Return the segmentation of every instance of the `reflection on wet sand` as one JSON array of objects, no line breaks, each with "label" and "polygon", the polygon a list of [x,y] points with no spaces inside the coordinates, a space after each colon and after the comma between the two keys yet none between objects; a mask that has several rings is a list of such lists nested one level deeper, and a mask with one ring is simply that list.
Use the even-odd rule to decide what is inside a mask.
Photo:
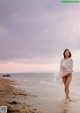
[{"label": "reflection on wet sand", "polygon": [[67,105],[65,105],[63,109],[63,112],[61,113],[67,113]]}]

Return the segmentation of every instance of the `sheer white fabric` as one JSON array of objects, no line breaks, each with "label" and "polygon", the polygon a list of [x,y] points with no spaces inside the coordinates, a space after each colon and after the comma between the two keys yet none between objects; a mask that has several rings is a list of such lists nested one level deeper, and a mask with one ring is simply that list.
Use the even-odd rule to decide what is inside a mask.
[{"label": "sheer white fabric", "polygon": [[61,80],[62,77],[68,74],[73,72],[73,59],[71,57],[67,59],[62,58],[64,59],[61,59],[60,64],[60,68],[59,72],[57,76],[57,79],[58,81]]}]

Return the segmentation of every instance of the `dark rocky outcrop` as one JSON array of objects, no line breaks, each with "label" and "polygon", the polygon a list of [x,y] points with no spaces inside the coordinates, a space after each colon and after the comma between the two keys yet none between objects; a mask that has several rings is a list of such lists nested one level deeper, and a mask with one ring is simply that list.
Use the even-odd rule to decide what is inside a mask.
[{"label": "dark rocky outcrop", "polygon": [[4,77],[10,77],[12,76],[8,74],[6,75],[1,75]]}]

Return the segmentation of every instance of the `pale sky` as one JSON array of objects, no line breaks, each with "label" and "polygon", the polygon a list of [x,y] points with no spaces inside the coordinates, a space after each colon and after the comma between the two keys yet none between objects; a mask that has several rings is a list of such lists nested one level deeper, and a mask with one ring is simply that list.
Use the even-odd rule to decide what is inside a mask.
[{"label": "pale sky", "polygon": [[73,60],[74,62],[74,71],[78,70],[79,72],[80,64],[80,24],[79,26],[80,20],[80,3],[61,3],[60,0],[0,0],[0,73],[8,72],[12,73],[13,72],[50,72],[59,71],[59,69],[60,61],[63,56],[63,51],[67,48],[71,51]]}]

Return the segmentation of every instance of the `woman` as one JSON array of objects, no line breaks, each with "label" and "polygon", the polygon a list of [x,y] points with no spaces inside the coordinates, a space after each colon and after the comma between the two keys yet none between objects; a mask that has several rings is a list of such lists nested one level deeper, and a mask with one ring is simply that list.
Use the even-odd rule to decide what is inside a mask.
[{"label": "woman", "polygon": [[56,79],[60,80],[62,78],[64,84],[66,97],[66,101],[70,101],[71,100],[69,96],[69,86],[72,79],[73,65],[73,61],[71,57],[71,53],[67,48],[63,53],[64,58],[61,59],[60,64],[60,71],[58,75],[58,78]]}]

